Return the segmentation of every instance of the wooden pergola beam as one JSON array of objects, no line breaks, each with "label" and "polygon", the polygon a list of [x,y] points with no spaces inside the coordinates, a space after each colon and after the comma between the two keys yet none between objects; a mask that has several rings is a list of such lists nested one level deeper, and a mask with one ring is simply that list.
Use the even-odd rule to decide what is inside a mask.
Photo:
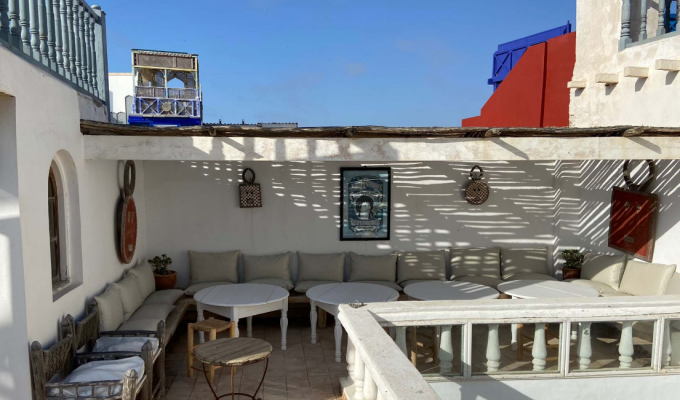
[{"label": "wooden pergola beam", "polygon": [[260,138],[416,138],[482,138],[511,137],[515,138],[528,137],[580,138],[589,137],[680,137],[680,128],[659,127],[623,126],[584,128],[557,127],[553,128],[526,128],[522,127],[502,128],[476,127],[399,127],[365,126],[315,127],[283,128],[267,128],[248,125],[227,125],[213,126],[209,125],[190,127],[153,127],[113,124],[85,120],[81,120],[81,131],[84,135],[113,136],[187,137],[237,137]]}]

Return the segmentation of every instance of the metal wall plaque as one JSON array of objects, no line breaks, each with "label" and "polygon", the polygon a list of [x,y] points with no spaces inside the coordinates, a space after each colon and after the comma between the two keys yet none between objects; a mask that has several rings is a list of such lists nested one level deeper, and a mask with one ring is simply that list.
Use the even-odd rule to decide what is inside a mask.
[{"label": "metal wall plaque", "polygon": [[391,168],[341,168],[341,177],[341,240],[390,240],[391,194]]},{"label": "metal wall plaque", "polygon": [[119,250],[121,259],[125,264],[129,264],[133,259],[136,250],[137,228],[137,211],[135,202],[132,196],[135,188],[136,172],[134,161],[128,160],[125,165],[124,172],[124,197],[119,206],[118,212],[119,230]]},{"label": "metal wall plaque", "polygon": [[[262,203],[261,188],[259,184],[254,183],[255,179],[255,174],[253,170],[249,168],[245,168],[242,174],[242,178],[244,183],[239,185],[240,204],[240,208],[255,208],[262,207]],[[247,171],[251,173],[252,176],[250,180],[246,176]]]}]

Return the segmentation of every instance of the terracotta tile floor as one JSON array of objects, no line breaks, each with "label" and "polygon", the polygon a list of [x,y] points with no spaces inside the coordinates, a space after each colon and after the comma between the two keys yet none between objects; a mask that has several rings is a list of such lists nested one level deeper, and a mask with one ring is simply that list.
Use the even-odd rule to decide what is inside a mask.
[{"label": "terracotta tile floor", "polygon": [[[311,329],[290,319],[287,334],[288,348],[285,352],[280,350],[280,329],[277,319],[253,320],[253,337],[268,341],[274,346],[274,352],[270,358],[269,367],[263,387],[257,395],[265,400],[277,400],[292,399],[335,400],[343,398],[340,389],[339,377],[347,376],[346,362],[336,364],[332,317],[327,328],[318,330],[320,341],[315,345],[311,345]],[[208,400],[213,398],[202,371],[194,371],[194,378],[187,377],[186,352],[187,327],[185,323],[179,326],[177,332],[169,344],[166,359],[166,400]],[[238,392],[253,393],[260,381],[264,367],[264,363],[238,368],[234,378],[234,384]],[[220,369],[215,372],[215,383],[218,395],[230,393],[230,369]],[[241,332],[245,335],[245,321],[242,321]],[[343,362],[346,344],[343,343]],[[200,369],[201,364],[196,361],[195,366]],[[227,336],[219,333],[218,338]],[[237,396],[237,400],[247,397]],[[198,344],[198,333],[195,340]]]}]

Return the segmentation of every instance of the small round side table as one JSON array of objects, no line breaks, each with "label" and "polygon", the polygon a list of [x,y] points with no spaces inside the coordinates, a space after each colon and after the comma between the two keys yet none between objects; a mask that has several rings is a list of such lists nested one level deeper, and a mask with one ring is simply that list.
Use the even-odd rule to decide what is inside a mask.
[{"label": "small round side table", "polygon": [[[253,400],[262,400],[256,397],[264,381],[267,371],[269,360],[273,350],[272,346],[267,342],[259,339],[249,338],[225,338],[207,342],[196,347],[194,354],[196,358],[203,363],[203,370],[207,380],[208,376],[206,365],[224,367],[231,367],[231,393],[220,396],[215,392],[209,379],[208,384],[216,400],[230,395],[233,400],[237,396],[244,396]],[[253,395],[234,392],[234,376],[237,367],[257,363],[265,360],[265,368],[261,381]]]}]

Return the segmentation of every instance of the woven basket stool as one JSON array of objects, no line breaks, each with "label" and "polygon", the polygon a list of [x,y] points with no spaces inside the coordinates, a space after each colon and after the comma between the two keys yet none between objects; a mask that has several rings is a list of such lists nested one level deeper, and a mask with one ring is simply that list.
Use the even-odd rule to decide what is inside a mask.
[{"label": "woven basket stool", "polygon": [[[196,331],[209,333],[208,341],[212,341],[217,339],[217,333],[230,330],[229,337],[234,337],[235,333],[235,326],[234,322],[229,322],[215,319],[211,317],[209,319],[194,323],[188,323],[187,350],[187,369],[188,377],[193,377],[193,369],[201,370],[200,369],[193,367],[194,359],[194,351],[197,346],[194,345],[194,332]],[[208,378],[211,384],[213,382],[215,369],[220,368],[221,367],[209,366],[208,369]]]}]

